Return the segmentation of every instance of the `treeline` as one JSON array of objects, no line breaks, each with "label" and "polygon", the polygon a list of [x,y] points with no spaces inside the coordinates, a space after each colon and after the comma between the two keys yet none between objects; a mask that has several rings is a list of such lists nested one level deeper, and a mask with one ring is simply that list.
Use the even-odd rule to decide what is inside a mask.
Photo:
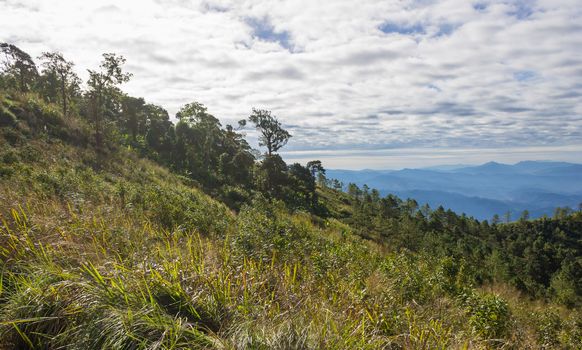
[{"label": "treeline", "polygon": [[[284,129],[280,121],[269,110],[253,109],[247,119],[240,120],[236,126],[228,125],[223,127],[218,118],[209,113],[206,107],[198,102],[191,102],[182,107],[175,116],[176,124],[172,121],[168,112],[162,107],[128,95],[119,88],[133,76],[124,70],[125,59],[121,56],[109,53],[103,55],[103,59],[98,69],[90,69],[85,89],[74,70],[74,63],[65,59],[60,52],[45,52],[39,58],[39,66],[31,56],[14,45],[0,43],[0,89],[13,94],[38,95],[47,102],[59,105],[62,117],[70,119],[79,119],[91,129],[85,142],[96,148],[103,156],[120,145],[134,149],[142,156],[153,159],[194,182],[207,192],[220,199],[234,209],[238,209],[257,195],[283,201],[291,208],[299,208],[315,213],[322,213],[323,209],[318,200],[316,190],[316,178],[325,175],[325,170],[319,161],[313,161],[303,165],[296,163],[287,165],[277,153],[292,136]],[[264,155],[252,148],[246,140],[243,130],[249,122],[259,133],[259,145],[265,148]]]},{"label": "treeline", "polygon": [[334,214],[365,238],[379,242],[393,248],[425,253],[430,256],[449,257],[465,262],[465,267],[471,270],[477,284],[501,282],[508,283],[533,298],[550,299],[567,306],[574,307],[582,305],[582,211],[565,213],[559,209],[554,217],[531,220],[524,218],[512,223],[505,223],[482,221],[440,207],[433,209],[426,204],[421,206],[413,199],[403,200],[393,195],[381,197],[377,190],[349,183],[347,193],[331,192],[326,193],[326,203],[338,203],[337,208],[329,208]]}]

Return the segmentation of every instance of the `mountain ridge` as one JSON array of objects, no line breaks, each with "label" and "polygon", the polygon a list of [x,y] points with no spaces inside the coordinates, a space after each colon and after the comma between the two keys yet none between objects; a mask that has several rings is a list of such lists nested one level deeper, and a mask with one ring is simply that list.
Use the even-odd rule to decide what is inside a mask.
[{"label": "mountain ridge", "polygon": [[[351,182],[378,189],[382,194],[392,193],[403,196],[414,193],[421,204],[427,203],[432,207],[440,205],[482,219],[489,219],[494,215],[509,212],[517,213],[528,210],[534,218],[553,214],[554,208],[567,206],[575,209],[582,200],[582,164],[562,162],[526,160],[511,165],[492,161],[483,164],[442,170],[435,170],[424,168],[406,168],[398,170],[344,170],[328,169],[328,176],[340,180],[346,185]],[[498,202],[498,209],[491,207],[492,201]]]}]

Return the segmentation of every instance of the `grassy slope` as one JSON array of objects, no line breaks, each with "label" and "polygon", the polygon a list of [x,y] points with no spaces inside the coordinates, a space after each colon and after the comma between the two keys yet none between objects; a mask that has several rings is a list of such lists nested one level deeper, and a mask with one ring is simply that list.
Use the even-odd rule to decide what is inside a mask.
[{"label": "grassy slope", "polygon": [[[543,344],[574,348],[580,345],[580,328],[572,312],[532,303],[501,287],[486,291],[472,288],[459,265],[446,259],[384,253],[383,248],[358,238],[349,227],[333,219],[325,221],[300,213],[290,214],[283,207],[259,201],[235,215],[224,206],[188,185],[188,181],[121,148],[104,155],[94,153],[83,121],[63,121],[54,110],[29,96],[12,99],[0,96],[4,121],[9,113],[12,125],[0,128],[0,260],[2,272],[0,283],[0,348],[105,348],[109,349],[158,348],[278,349],[329,348],[403,348],[412,349],[485,348],[495,346],[511,348],[539,347]],[[334,211],[342,210],[341,194],[327,191],[324,195]],[[32,126],[39,120],[47,126],[36,132]]]}]

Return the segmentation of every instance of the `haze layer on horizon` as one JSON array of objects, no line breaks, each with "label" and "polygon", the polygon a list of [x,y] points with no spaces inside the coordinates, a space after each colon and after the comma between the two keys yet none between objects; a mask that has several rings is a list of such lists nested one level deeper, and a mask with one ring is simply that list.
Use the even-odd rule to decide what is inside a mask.
[{"label": "haze layer on horizon", "polygon": [[[577,161],[582,154],[582,7],[579,0],[441,0],[386,1],[382,0],[289,1],[231,0],[197,1],[27,0],[0,0],[0,41],[15,44],[35,57],[46,51],[58,50],[75,63],[80,76],[99,64],[101,52],[116,52],[127,57],[127,70],[135,75],[123,90],[164,107],[173,115],[185,102],[200,101],[226,125],[248,116],[252,107],[270,109],[294,136],[282,153],[286,161],[303,161],[320,158],[328,168],[361,169],[386,169],[460,163],[475,164],[490,161],[550,160]],[[251,143],[256,145],[255,130],[246,130]]]},{"label": "haze layer on horizon", "polygon": [[368,169],[373,170],[398,170],[406,168],[422,168],[457,165],[465,166],[472,165],[479,165],[489,162],[495,162],[509,164],[513,164],[523,161],[543,161],[580,163],[582,158],[582,145],[574,145],[572,146],[546,147],[520,147],[505,149],[492,148],[488,149],[470,149],[428,148],[416,149],[406,148],[367,150],[339,151],[299,151],[282,153],[284,158],[289,163],[299,162],[303,164],[314,159],[321,160],[326,168],[333,169],[356,170]]}]

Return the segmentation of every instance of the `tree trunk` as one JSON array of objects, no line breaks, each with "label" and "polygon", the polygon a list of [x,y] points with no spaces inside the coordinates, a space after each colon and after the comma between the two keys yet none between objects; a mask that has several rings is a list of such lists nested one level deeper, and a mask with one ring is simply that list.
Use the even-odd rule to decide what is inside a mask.
[{"label": "tree trunk", "polygon": [[102,114],[101,116],[102,108],[102,95],[101,86],[97,91],[96,103],[95,110],[95,136],[96,146],[98,150],[101,150],[102,142],[102,134],[101,129],[102,125]]},{"label": "tree trunk", "polygon": [[266,142],[267,140],[266,144],[268,151],[268,155],[271,156],[272,154],[272,142],[270,137],[266,137]]},{"label": "tree trunk", "polygon": [[65,78],[61,73],[61,94],[63,105],[63,117],[66,118],[67,116],[67,104],[66,91]]},{"label": "tree trunk", "polygon": [[25,81],[24,73],[21,70],[20,75],[20,88],[21,92],[26,92]]}]

